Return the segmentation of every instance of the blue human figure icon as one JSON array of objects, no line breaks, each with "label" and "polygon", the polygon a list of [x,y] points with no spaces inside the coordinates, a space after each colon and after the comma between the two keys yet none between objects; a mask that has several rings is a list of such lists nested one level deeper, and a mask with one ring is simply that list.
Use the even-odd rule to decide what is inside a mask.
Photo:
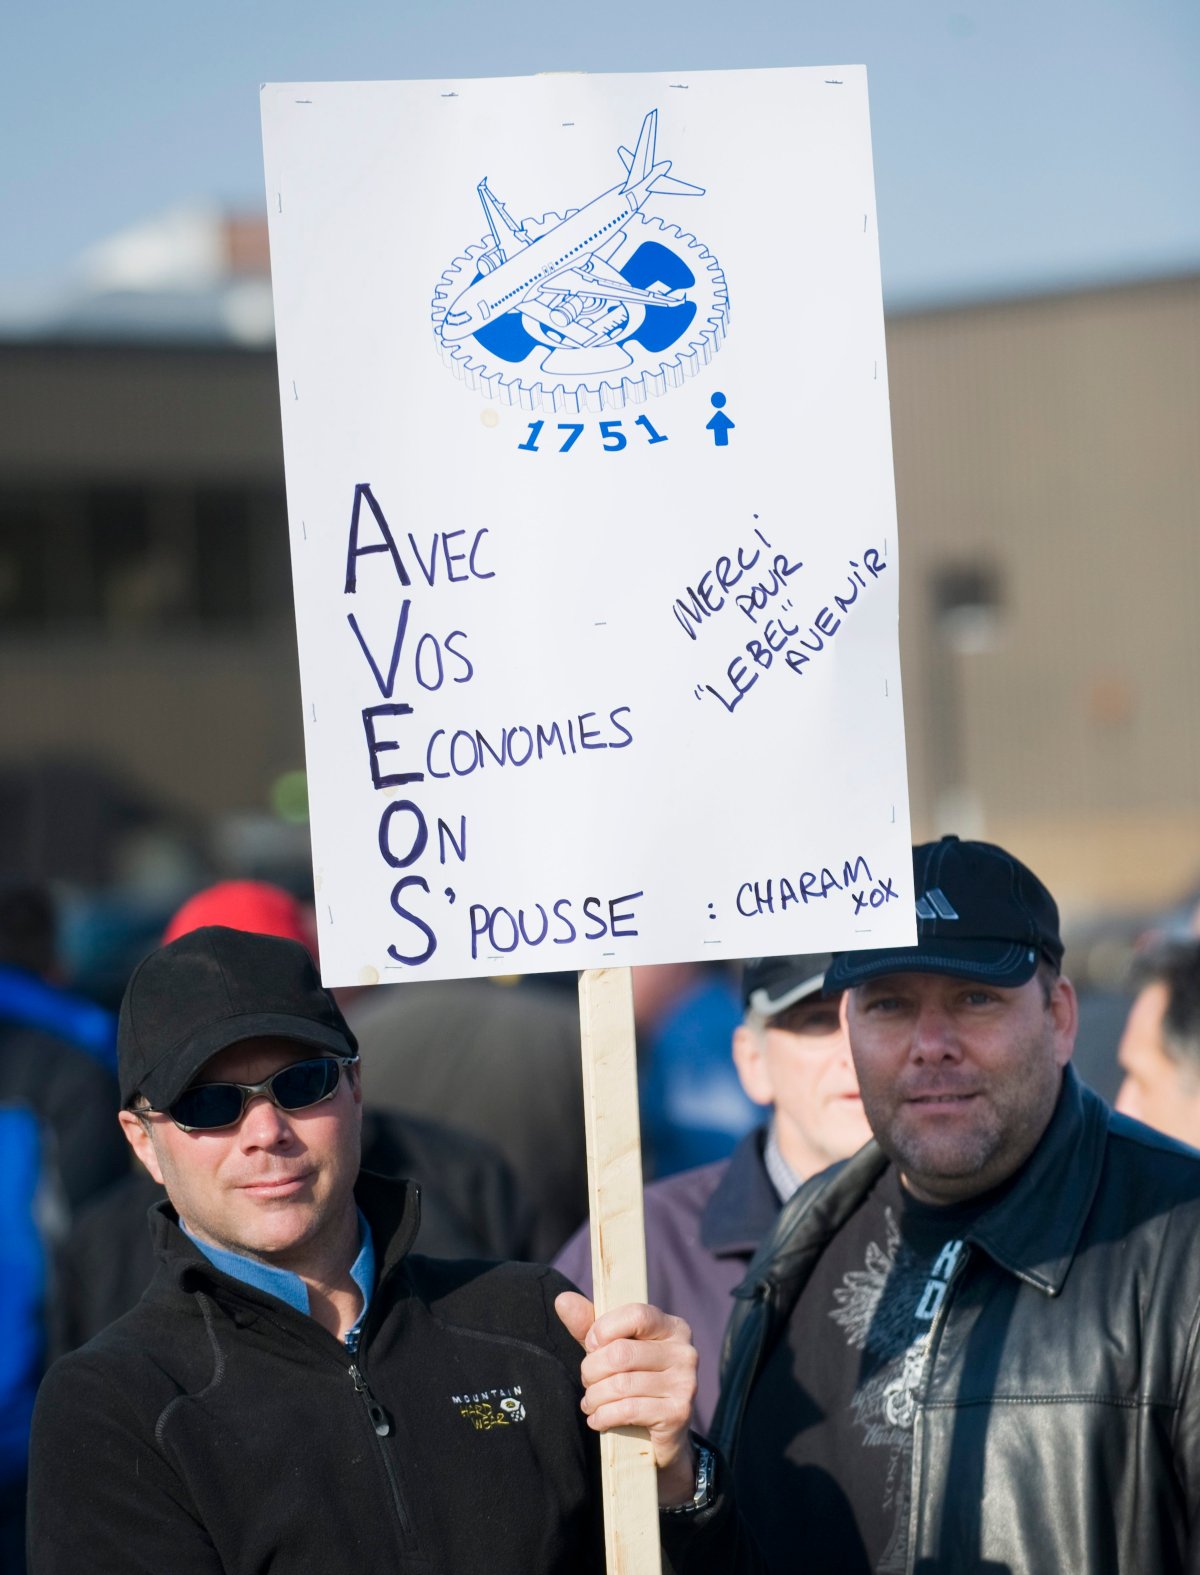
[{"label": "blue human figure icon", "polygon": [[726,397],[722,391],[715,391],[710,397],[710,402],[716,412],[706,425],[706,429],[712,432],[715,445],[719,447],[728,446],[730,432],[736,425],[724,412]]}]

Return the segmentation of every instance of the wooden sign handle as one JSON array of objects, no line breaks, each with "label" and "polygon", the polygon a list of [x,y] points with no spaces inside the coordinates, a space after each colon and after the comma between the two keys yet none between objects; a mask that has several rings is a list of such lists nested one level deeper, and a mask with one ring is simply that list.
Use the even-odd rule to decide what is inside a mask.
[{"label": "wooden sign handle", "polygon": [[[627,967],[580,972],[579,990],[594,1303],[598,1316],[623,1303],[647,1301],[647,1285],[635,1039],[631,971]],[[657,1480],[649,1436],[644,1428],[623,1428],[601,1434],[602,1492],[608,1575],[661,1575]]]}]

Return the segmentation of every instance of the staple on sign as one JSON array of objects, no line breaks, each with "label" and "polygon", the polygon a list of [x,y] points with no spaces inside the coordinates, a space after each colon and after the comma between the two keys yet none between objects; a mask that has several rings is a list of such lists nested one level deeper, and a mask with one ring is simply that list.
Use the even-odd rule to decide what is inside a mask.
[{"label": "staple on sign", "polygon": [[330,924],[334,924],[334,919],[331,906],[327,904],[327,910]]}]

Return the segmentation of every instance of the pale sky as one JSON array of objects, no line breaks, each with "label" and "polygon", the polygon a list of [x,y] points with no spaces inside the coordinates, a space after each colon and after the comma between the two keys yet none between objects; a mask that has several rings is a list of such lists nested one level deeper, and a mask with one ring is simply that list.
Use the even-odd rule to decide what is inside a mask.
[{"label": "pale sky", "polygon": [[516,75],[551,69],[622,71],[865,63],[869,73],[885,297],[894,306],[1196,269],[1200,264],[1200,6],[1193,0],[835,0],[696,0],[692,5],[495,3],[478,0],[366,0],[337,6],[305,0],[213,0],[191,5],[133,0],[28,1],[8,7],[0,40],[0,302],[60,279],[88,244],[183,201],[209,198],[249,211],[263,206],[257,86],[262,81]]}]

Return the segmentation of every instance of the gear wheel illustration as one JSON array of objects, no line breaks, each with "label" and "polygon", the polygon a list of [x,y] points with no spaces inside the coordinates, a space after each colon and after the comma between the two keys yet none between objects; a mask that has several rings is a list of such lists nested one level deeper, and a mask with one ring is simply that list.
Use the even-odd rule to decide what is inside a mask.
[{"label": "gear wheel illustration", "polygon": [[[634,257],[646,242],[656,243],[689,269],[695,282],[685,287],[687,300],[696,309],[686,327],[666,349],[650,349],[635,339],[639,316],[621,331],[630,337],[615,339],[625,365],[617,370],[571,371],[569,347],[554,349],[544,326],[527,319],[530,348],[518,362],[488,350],[477,338],[449,343],[441,334],[447,308],[481,271],[480,261],[495,244],[490,235],[469,246],[442,274],[430,303],[433,332],[442,360],[467,386],[502,405],[529,411],[562,414],[593,414],[640,405],[679,386],[709,364],[725,338],[729,320],[729,300],[725,276],[716,259],[694,235],[639,211],[627,221],[624,245],[607,260],[617,269]],[[570,218],[577,209],[563,214],[549,213],[526,227],[537,234]]]}]

